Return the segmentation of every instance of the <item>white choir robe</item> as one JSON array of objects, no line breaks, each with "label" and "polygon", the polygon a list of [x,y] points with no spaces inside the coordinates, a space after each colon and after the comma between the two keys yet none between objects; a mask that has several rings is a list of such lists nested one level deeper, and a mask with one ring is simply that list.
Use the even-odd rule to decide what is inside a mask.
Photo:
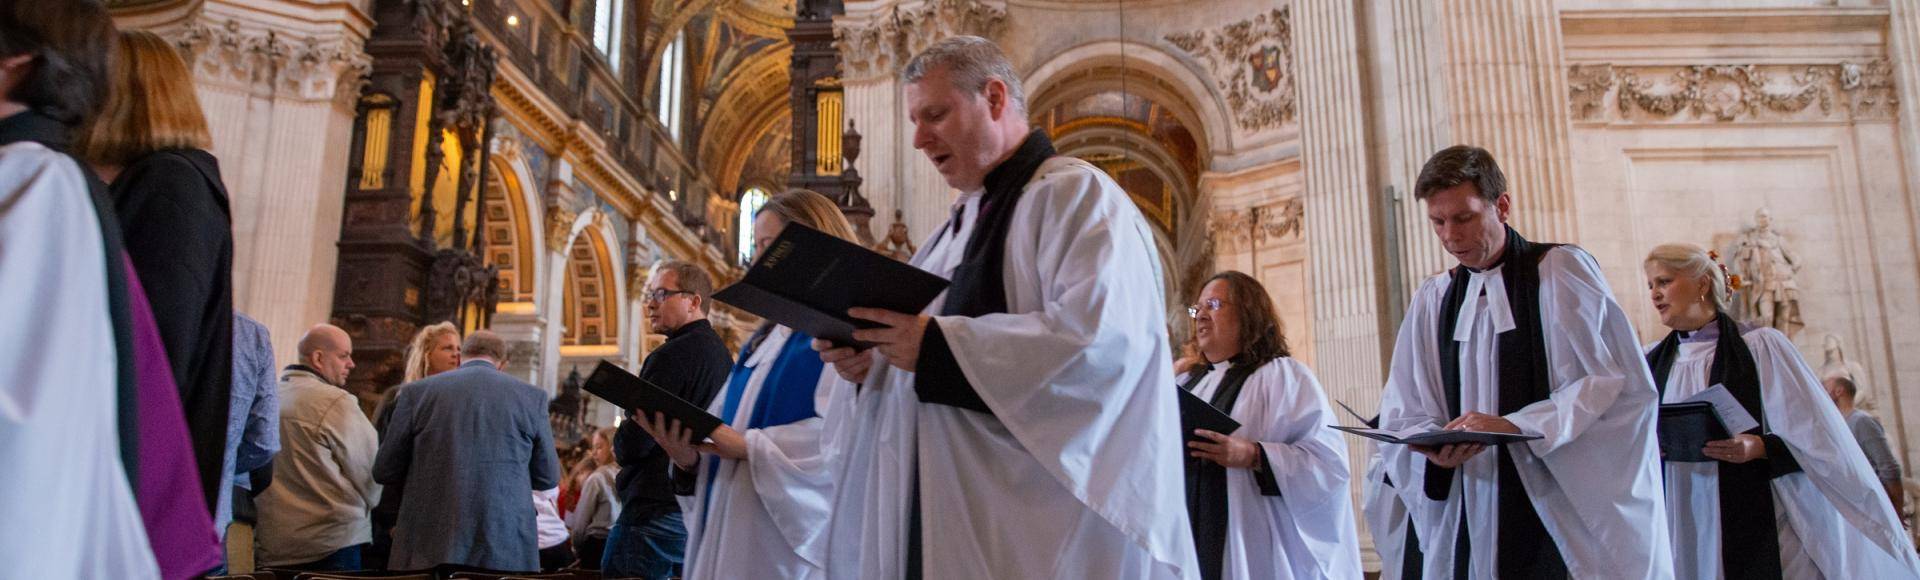
[{"label": "white choir robe", "polygon": [[0,147],[0,289],[0,312],[6,312],[7,328],[0,332],[0,462],[9,473],[0,477],[0,578],[160,578],[160,572],[121,456],[117,415],[117,348],[109,309],[104,244],[81,166],[38,143],[21,141]]},{"label": "white choir robe", "polygon": [[1381,564],[1379,580],[1399,580],[1417,577],[1421,572],[1403,570],[1406,555],[1405,548],[1410,526],[1409,512],[1393,486],[1386,485],[1382,479],[1387,470],[1379,449],[1383,444],[1369,441],[1368,445],[1371,452],[1368,467],[1362,486],[1361,499],[1363,514]]},{"label": "white choir robe", "polygon": [[[1338,422],[1323,390],[1309,369],[1294,359],[1283,357],[1264,364],[1247,377],[1229,415],[1243,426],[1233,436],[1257,441],[1268,460],[1281,495],[1263,496],[1255,474],[1247,469],[1227,468],[1228,520],[1222,580],[1275,580],[1297,578],[1357,579],[1362,577],[1358,539],[1348,484],[1350,478],[1345,441],[1340,432],[1326,427]],[[1218,364],[1192,392],[1203,400],[1211,400],[1230,364]]]},{"label": "white choir robe", "polygon": [[[1590,255],[1574,246],[1549,249],[1539,264],[1539,302],[1551,387],[1551,396],[1504,417],[1526,434],[1544,438],[1506,446],[1532,503],[1574,578],[1672,578],[1673,570],[1655,432],[1656,390],[1632,328]],[[1490,448],[1461,465],[1445,501],[1431,501],[1424,492],[1425,457],[1402,445],[1385,445],[1381,453],[1396,492],[1412,514],[1424,555],[1425,579],[1451,578],[1461,510],[1470,518],[1471,578],[1493,578],[1496,563],[1497,455]],[[1450,421],[1436,342],[1440,317],[1452,279],[1444,273],[1422,283],[1401,326],[1381,406],[1381,428],[1398,431],[1436,429]],[[1496,330],[1500,322],[1512,325],[1499,267],[1481,273],[1488,292],[1467,299],[1460,309],[1461,325],[1471,325],[1468,340],[1460,347],[1461,410],[1498,414],[1499,370]]]},{"label": "white choir robe", "polygon": [[[1776,329],[1761,327],[1742,333],[1754,361],[1768,430],[1786,443],[1802,470],[1771,480],[1785,578],[1792,579],[1835,578],[1920,578],[1920,563],[1865,456],[1820,383],[1790,340]],[[1722,579],[1717,462],[1667,462],[1665,469],[1666,493],[1679,578]],[[1666,384],[1663,402],[1680,402],[1707,389],[1716,346],[1714,341],[1681,343]]]},{"label": "white choir robe", "polygon": [[[746,429],[770,371],[790,340],[807,338],[779,325],[769,333],[745,364],[750,376],[733,417],[722,417],[743,435],[749,455],[745,462],[704,455],[696,469],[695,495],[679,497],[688,536],[684,567],[686,580],[720,580],[754,578],[805,580],[824,577],[825,535],[833,487],[826,454],[832,450],[822,445],[822,423],[835,387],[852,388],[828,369],[821,373],[813,398],[816,417],[782,425]],[[723,411],[727,394],[724,389],[714,399],[708,410],[718,417]],[[708,462],[719,461],[717,470],[710,469]]]},{"label": "white choir robe", "polygon": [[[956,361],[995,416],[917,400],[913,374],[876,361],[845,421],[829,419],[842,457],[829,541],[829,578],[894,579],[903,577],[916,466],[923,520],[924,579],[1198,578],[1197,562],[1184,502],[1183,456],[1159,262],[1149,226],[1127,194],[1099,169],[1076,159],[1055,156],[1040,167],[1015,206],[1006,244],[1004,274],[1008,312],[976,318],[935,316]],[[912,264],[950,279],[980,213],[978,191],[967,194],[959,231],[922,247]],[[944,295],[924,312],[938,315]]]}]

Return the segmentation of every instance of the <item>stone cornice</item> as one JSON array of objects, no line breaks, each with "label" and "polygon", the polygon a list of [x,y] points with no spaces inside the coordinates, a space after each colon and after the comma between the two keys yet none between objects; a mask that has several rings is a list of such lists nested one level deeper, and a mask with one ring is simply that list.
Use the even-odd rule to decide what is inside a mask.
[{"label": "stone cornice", "polygon": [[1603,63],[1570,66],[1567,70],[1570,113],[1573,121],[1636,124],[1707,123],[1783,123],[1838,122],[1894,119],[1899,106],[1890,62],[1883,60],[1804,65],[1750,65],[1618,66]]}]

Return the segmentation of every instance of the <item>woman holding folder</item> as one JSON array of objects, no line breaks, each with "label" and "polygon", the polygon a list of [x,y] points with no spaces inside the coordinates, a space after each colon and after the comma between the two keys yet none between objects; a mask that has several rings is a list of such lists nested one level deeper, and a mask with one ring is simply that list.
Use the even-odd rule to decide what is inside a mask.
[{"label": "woman holding folder", "polygon": [[1200,353],[1199,365],[1176,379],[1180,387],[1224,412],[1241,425],[1233,434],[1197,429],[1188,435],[1187,502],[1203,579],[1361,578],[1358,542],[1348,489],[1349,471],[1345,441],[1326,425],[1338,424],[1324,392],[1311,371],[1291,357],[1275,307],[1263,285],[1244,273],[1229,271],[1214,275],[1203,287],[1197,303],[1189,308]]},{"label": "woman holding folder", "polygon": [[[1646,354],[1661,397],[1665,490],[1677,578],[1920,578],[1920,563],[1878,487],[1869,465],[1817,379],[1787,336],[1772,328],[1740,325],[1725,313],[1738,278],[1731,279],[1708,251],[1686,243],[1656,246],[1643,263],[1651,299],[1663,324],[1673,331]],[[1712,421],[1686,420],[1675,403],[1717,400]],[[1712,434],[1699,452],[1675,446],[1690,431],[1705,428]],[[1759,425],[1728,436],[1725,426]]]},{"label": "woman holding folder", "polygon": [[[838,375],[823,372],[825,365],[811,347],[812,336],[770,322],[762,326],[744,345],[727,383],[707,411],[727,422],[710,434],[710,442],[692,444],[687,431],[661,417],[643,418],[642,426],[664,447],[674,463],[676,493],[680,494],[686,525],[685,580],[752,578],[810,579],[824,577],[824,538],[833,488],[824,466],[829,445],[823,445],[821,425]],[[798,223],[853,242],[852,229],[834,202],[815,192],[796,188],[770,198],[754,220],[756,252],[764,250],[789,223]]]}]

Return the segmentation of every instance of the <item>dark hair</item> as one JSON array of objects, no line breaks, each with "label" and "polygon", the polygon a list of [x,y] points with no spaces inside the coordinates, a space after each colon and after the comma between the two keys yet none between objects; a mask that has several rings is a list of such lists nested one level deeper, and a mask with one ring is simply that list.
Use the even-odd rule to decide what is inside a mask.
[{"label": "dark hair", "polygon": [[1416,181],[1414,194],[1416,199],[1425,200],[1441,190],[1448,189],[1464,183],[1472,183],[1477,190],[1479,197],[1490,202],[1494,201],[1507,192],[1506,178],[1488,150],[1469,145],[1456,145],[1444,149],[1431,156],[1423,166]]},{"label": "dark hair", "polygon": [[1269,294],[1262,284],[1247,274],[1232,270],[1220,272],[1209,278],[1202,288],[1215,281],[1225,281],[1228,302],[1239,308],[1239,334],[1242,344],[1241,352],[1233,358],[1237,363],[1261,364],[1277,358],[1292,356],[1284,334],[1283,323]]},{"label": "dark hair", "polygon": [[1856,384],[1850,377],[1843,375],[1830,377],[1828,380],[1833,382],[1840,387],[1847,397],[1853,397],[1857,396],[1858,389]]},{"label": "dark hair", "polygon": [[676,283],[680,290],[691,293],[701,301],[700,307],[702,312],[708,311],[709,305],[709,297],[713,291],[713,282],[711,276],[703,269],[697,265],[690,262],[678,260],[668,260],[660,264],[657,268],[656,275],[667,272],[676,272]]},{"label": "dark hair", "polygon": [[107,91],[109,63],[116,30],[106,8],[94,0],[7,0],[5,8],[0,8],[0,59],[31,54],[30,71],[5,99],[17,102],[70,127],[78,127],[92,117],[104,103]]}]

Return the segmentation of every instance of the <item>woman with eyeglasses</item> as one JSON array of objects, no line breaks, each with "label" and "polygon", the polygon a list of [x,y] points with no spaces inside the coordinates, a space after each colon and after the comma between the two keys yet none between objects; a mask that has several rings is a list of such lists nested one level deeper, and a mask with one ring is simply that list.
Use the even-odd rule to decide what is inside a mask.
[{"label": "woman with eyeglasses", "polygon": [[[685,580],[749,578],[811,579],[825,577],[825,532],[834,485],[825,467],[831,445],[824,444],[822,425],[839,375],[825,372],[825,364],[811,348],[812,336],[772,322],[764,324],[746,343],[725,386],[707,410],[728,422],[711,433],[709,442],[695,444],[676,420],[669,424],[659,417],[640,417],[641,426],[656,438],[672,460],[686,523]],[[799,224],[854,242],[853,230],[833,201],[813,191],[795,189],[774,196],[757,213],[754,222],[755,250],[763,252],[788,224]]]},{"label": "woman with eyeglasses", "polygon": [[1665,494],[1677,577],[1684,578],[1920,578],[1920,563],[1865,457],[1819,381],[1787,336],[1773,328],[1740,325],[1725,313],[1737,284],[1705,249],[1690,244],[1669,244],[1655,247],[1643,262],[1650,298],[1662,323],[1673,331],[1648,351],[1647,358],[1663,404],[1684,402],[1711,389],[1723,389],[1758,425],[1704,444],[1701,457],[1663,457]]},{"label": "woman with eyeglasses", "polygon": [[1356,579],[1361,577],[1357,535],[1348,492],[1349,469],[1345,441],[1326,425],[1338,423],[1323,391],[1310,369],[1291,358],[1279,316],[1264,286],[1246,274],[1229,270],[1215,275],[1203,286],[1197,303],[1189,308],[1202,364],[1177,378],[1179,386],[1231,416],[1240,426],[1233,434],[1197,429],[1187,438],[1187,502],[1204,580],[1312,578]]}]

